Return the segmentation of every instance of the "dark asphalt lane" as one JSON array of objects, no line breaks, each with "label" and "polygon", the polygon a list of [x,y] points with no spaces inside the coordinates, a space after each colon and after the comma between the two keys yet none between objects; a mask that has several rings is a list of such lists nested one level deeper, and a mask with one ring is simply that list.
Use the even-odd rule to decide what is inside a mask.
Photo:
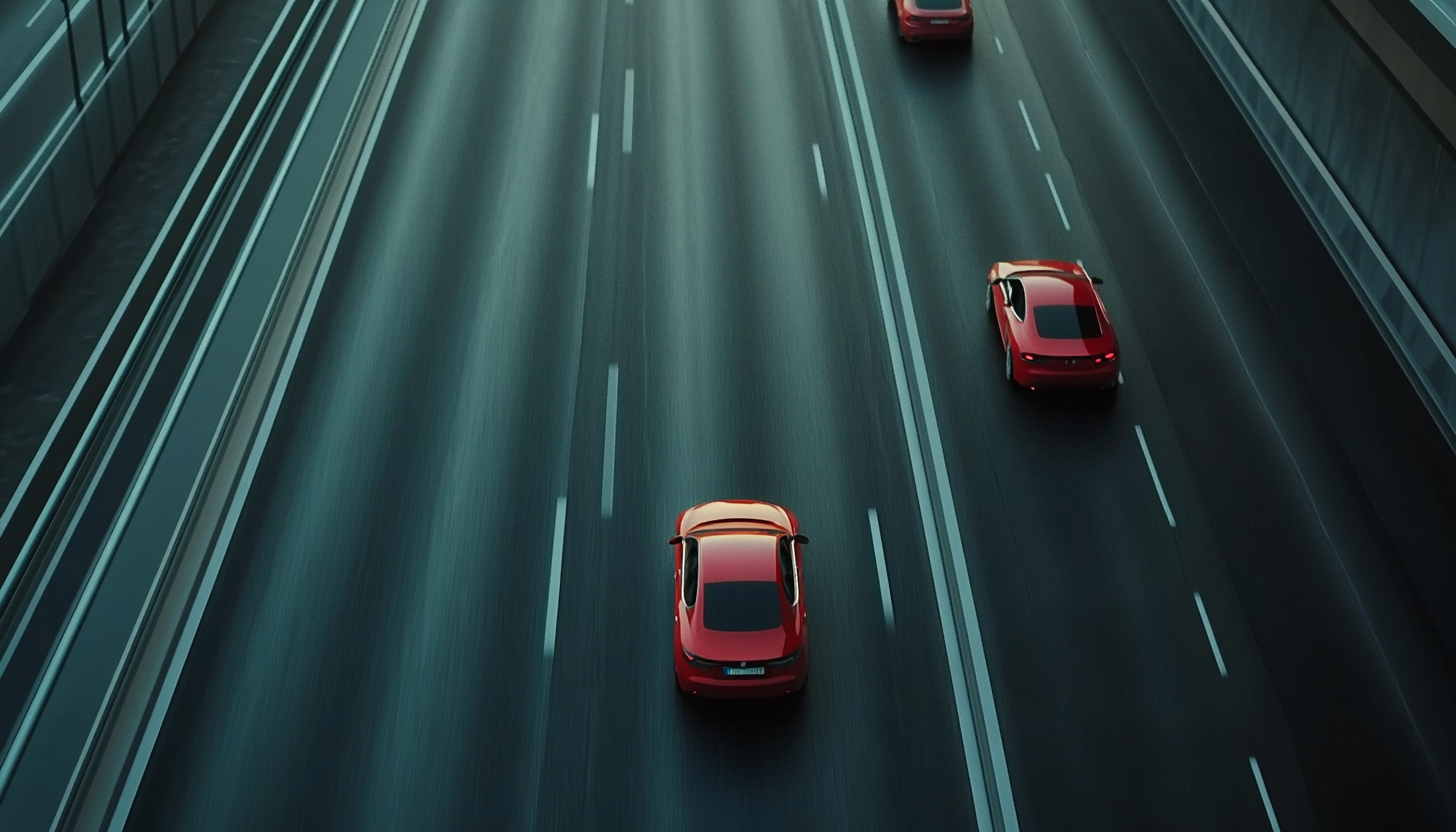
[{"label": "dark asphalt lane", "polygon": [[[574,10],[432,0],[272,446],[148,775],[131,829],[402,828],[971,828],[976,823],[912,472],[863,224],[816,4],[642,0]],[[1400,559],[1415,545],[1451,546],[1439,502],[1423,498],[1394,515],[1359,435],[1331,414],[1330,376],[1288,334],[1308,321],[1274,315],[1260,286],[1278,271],[1214,200],[1241,196],[1203,183],[1212,154],[1190,137],[1200,129],[1228,137],[1253,193],[1280,187],[1240,121],[1171,109],[1158,92],[1178,85],[1211,97],[1207,70],[1163,53],[1131,52],[1094,2],[982,3],[972,50],[906,48],[894,41],[880,0],[855,0],[850,11],[857,50],[838,55],[862,66],[879,141],[871,148],[855,111],[861,153],[882,153],[989,660],[1021,829],[1264,829],[1356,828],[1381,816],[1412,828],[1450,827],[1452,665]],[[726,709],[678,697],[671,674],[669,529],[682,507],[721,496],[756,496],[793,507],[812,540],[806,564],[815,672],[802,702]],[[1125,348],[1127,385],[1114,397],[1047,397],[1007,389],[982,296],[991,261],[1024,256],[1082,257],[1100,275]],[[1427,453],[1421,481],[1440,489],[1453,466],[1419,411],[1395,394],[1385,424],[1406,420],[1400,454]],[[619,367],[613,516],[601,516],[608,371]],[[557,498],[567,498],[554,657],[543,658]],[[1320,255],[1287,195],[1251,212],[1313,259]],[[881,522],[896,627],[882,620],[868,510]],[[1357,306],[1330,304],[1330,315],[1368,349]],[[594,190],[586,188],[592,114],[600,114]],[[1347,399],[1389,389],[1357,373]],[[1176,521],[1165,517],[1138,428]],[[820,196],[813,146],[820,146],[827,196]],[[1160,59],[1172,79],[1144,80]]]}]

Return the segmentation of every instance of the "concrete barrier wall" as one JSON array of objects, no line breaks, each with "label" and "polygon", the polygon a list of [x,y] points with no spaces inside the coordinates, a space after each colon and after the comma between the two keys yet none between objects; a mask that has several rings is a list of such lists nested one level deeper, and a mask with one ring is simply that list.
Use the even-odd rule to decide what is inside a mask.
[{"label": "concrete barrier wall", "polygon": [[1456,160],[1437,132],[1366,53],[1323,0],[1170,0],[1330,247],[1348,279],[1452,443],[1456,446],[1456,359],[1450,347],[1456,334]]},{"label": "concrete barrier wall", "polygon": [[58,29],[0,101],[0,347],[12,336],[40,288],[94,206],[100,186],[214,0],[71,0],[71,30]]}]

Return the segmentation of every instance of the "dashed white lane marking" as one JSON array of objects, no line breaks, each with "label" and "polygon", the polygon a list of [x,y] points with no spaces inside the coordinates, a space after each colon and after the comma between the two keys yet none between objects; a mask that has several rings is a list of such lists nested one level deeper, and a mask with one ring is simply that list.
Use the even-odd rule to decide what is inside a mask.
[{"label": "dashed white lane marking", "polygon": [[1077,258],[1076,262],[1080,268],[1082,268],[1085,273],[1086,268],[1081,258]]},{"label": "dashed white lane marking", "polygon": [[[950,491],[948,468],[932,400],[904,260],[860,63],[844,0],[834,0],[876,184],[907,335],[937,489],[940,493],[946,539],[950,547],[973,675],[966,677],[950,605],[949,589],[941,557],[939,535],[930,501],[925,462],[919,450],[919,432],[909,406],[909,391],[890,300],[884,266],[876,232],[844,82],[828,17],[827,0],[819,0],[820,14],[856,178],[902,414],[936,594],[968,774],[979,829],[1018,832],[1019,828],[1007,761],[990,680],[989,664],[972,594],[959,523]],[[969,697],[973,692],[980,706],[979,717],[971,713]],[[983,763],[979,733],[989,754]],[[993,818],[993,807],[999,815],[999,826]]]},{"label": "dashed white lane marking", "polygon": [[1070,226],[1056,187],[1049,172],[1045,174],[1045,178],[1055,202],[1060,218],[1065,230],[1070,231]]},{"label": "dashed white lane marking", "polygon": [[625,70],[624,111],[623,134],[622,145],[624,154],[632,153],[633,133],[633,117],[635,70],[630,68]]},{"label": "dashed white lane marking", "polygon": [[1273,832],[1280,832],[1280,826],[1275,815],[1272,805],[1257,759],[1250,755],[1249,763],[1261,797],[1271,828]]},{"label": "dashed white lane marking", "polygon": [[1176,523],[1154,464],[1142,429],[1139,425],[1135,425],[1136,434],[1167,520],[1170,526],[1176,528]]},{"label": "dashed white lane marking", "polygon": [[567,501],[566,496],[558,497],[556,508],[552,547],[549,584],[543,647],[543,656],[549,660],[554,656],[554,652],[559,604],[559,596]]},{"label": "dashed white lane marking", "polygon": [[617,413],[619,371],[617,363],[612,363],[608,369],[602,486],[601,507],[601,515],[603,519],[611,519],[613,511],[614,485],[614,471],[616,451]]},{"label": "dashed white lane marking", "polygon": [[1000,40],[999,37],[995,37],[994,40],[999,53],[1004,55],[1004,49]]},{"label": "dashed white lane marking", "polygon": [[883,612],[887,629],[894,631],[894,614],[880,529],[876,510],[872,508],[868,510],[868,515],[874,551]]},{"label": "dashed white lane marking", "polygon": [[42,2],[30,18],[26,24],[26,28],[31,28],[48,6],[52,0],[42,0]]},{"label": "dashed white lane marking", "polygon": [[596,176],[598,139],[599,135],[599,113],[593,113],[590,132],[590,142],[587,175],[587,187],[589,191],[593,190]]},{"label": "dashed white lane marking", "polygon": [[1033,127],[1023,100],[1017,100],[1023,119],[1036,151],[1040,152],[1041,148]]},{"label": "dashed white lane marking", "polygon": [[1226,678],[1228,674],[1206,610],[1205,605],[1199,592],[1195,591],[1193,595],[1204,629],[1219,671],[1220,675]]},{"label": "dashed white lane marking", "polygon": [[820,148],[818,144],[814,143],[812,147],[816,170],[818,186],[821,195],[821,199],[827,199],[827,186]]}]

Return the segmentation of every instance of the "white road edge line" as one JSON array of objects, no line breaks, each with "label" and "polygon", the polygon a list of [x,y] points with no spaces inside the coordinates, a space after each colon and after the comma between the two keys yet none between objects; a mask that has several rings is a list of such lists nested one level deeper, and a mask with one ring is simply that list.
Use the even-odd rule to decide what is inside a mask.
[{"label": "white road edge line", "polygon": [[420,0],[386,87],[320,264],[319,270],[292,338],[278,379],[275,384],[224,521],[177,644],[145,729],[138,743],[125,784],[113,810],[109,832],[120,832],[124,828],[151,755],[222,566],[223,557],[230,545],[240,519],[243,507],[269,439],[340,242],[393,97],[429,0]]},{"label": "white road edge line", "polygon": [[1227,678],[1227,669],[1217,642],[1203,601],[1199,592],[1195,591],[1193,594],[1204,629],[1208,641],[1212,650],[1221,677]]},{"label": "white road edge line", "polygon": [[606,402],[605,430],[601,506],[601,518],[610,520],[613,514],[614,500],[614,474],[616,450],[617,415],[619,374],[619,364],[613,363],[608,367]]},{"label": "white road edge line", "polygon": [[45,11],[52,1],[53,0],[42,0],[42,1],[36,10],[26,24],[26,28],[31,28],[35,22],[39,19],[41,13]]},{"label": "white road edge line", "polygon": [[[941,437],[929,385],[927,371],[883,164],[847,10],[844,0],[834,0],[848,57],[891,253],[921,409],[955,575],[980,718],[979,722],[961,721],[962,741],[973,792],[979,792],[976,808],[979,829],[998,832],[1020,832],[989,671],[989,665],[969,581],[969,575]],[[952,670],[952,685],[962,687],[957,700],[965,699],[965,677],[953,620],[947,615],[949,600],[941,597],[944,581],[938,536],[924,484],[924,468],[918,472],[917,490],[933,574],[940,573],[937,592],[948,656]],[[910,411],[903,367],[897,375],[903,419],[906,423],[913,470],[921,449]],[[876,275],[881,287],[882,315],[887,317],[892,359],[899,350],[881,262]],[[987,782],[975,732],[983,732],[992,779]],[[836,71],[836,83],[841,86],[841,108],[847,108],[842,76]],[[844,115],[851,145],[857,145],[847,110]],[[998,813],[994,823],[990,802],[992,787]],[[872,261],[878,237],[871,235]],[[821,2],[827,38],[829,30]],[[866,227],[872,230],[873,219],[869,217]]]},{"label": "white road edge line", "polygon": [[995,37],[994,40],[999,53],[1004,55],[1004,49],[1000,40],[999,37]]},{"label": "white road edge line", "polygon": [[1280,832],[1280,826],[1275,815],[1272,805],[1257,759],[1251,755],[1248,760],[1262,800],[1271,828],[1274,832]]},{"label": "white road edge line", "polygon": [[564,540],[567,500],[564,495],[557,499],[553,534],[551,560],[543,646],[543,656],[549,661],[554,655],[559,604],[560,582]]},{"label": "white road edge line", "polygon": [[634,98],[635,70],[630,68],[625,70],[624,109],[623,135],[622,144],[624,154],[632,153],[633,135],[633,120]]},{"label": "white road edge line", "polygon": [[597,152],[599,133],[599,113],[593,113],[590,131],[590,142],[587,175],[587,189],[590,191],[594,190],[597,164]]},{"label": "white road edge line", "polygon": [[1049,172],[1046,172],[1045,178],[1055,202],[1061,221],[1066,231],[1070,231],[1070,226],[1069,222],[1053,180]]},{"label": "white road edge line", "polygon": [[1176,522],[1151,456],[1141,425],[1134,425],[1135,429],[1148,469],[1150,473],[1167,520],[1170,527],[1176,528]]},{"label": "white road edge line", "polygon": [[827,186],[820,147],[816,142],[812,146],[819,190],[822,199],[827,199]]},{"label": "white road edge line", "polygon": [[[101,357],[108,346],[133,297],[159,254],[165,232],[179,219],[183,204],[202,172],[253,76],[262,64],[263,56],[260,52],[249,69],[242,86],[234,97],[166,220],[101,336],[5,508],[0,514],[0,534],[7,528]],[[76,449],[69,458],[61,476],[61,482],[68,481],[80,462],[85,449],[98,429],[103,414],[114,398],[121,384],[120,373],[108,385],[92,418],[88,421]],[[0,605],[5,602],[28,561],[46,521],[36,523],[22,548],[21,553],[0,585]],[[50,518],[66,489],[54,489],[42,510],[40,518]],[[138,332],[146,332],[163,304],[156,300],[147,308]],[[140,348],[143,338],[138,334],[124,353],[120,366],[128,366]],[[162,282],[159,298],[166,295],[180,271],[175,263]],[[215,186],[206,199],[200,213],[211,212],[222,188]],[[242,149],[240,145],[232,150],[223,167],[225,176],[232,171]],[[269,42],[278,34],[288,9],[284,8],[264,42]],[[249,135],[263,114],[260,110],[252,115],[245,126],[243,135]],[[305,34],[301,30],[294,37],[285,53],[288,60]],[[193,245],[200,231],[195,225],[183,243],[183,250]],[[270,97],[280,78],[273,77],[265,90],[264,97]]]},{"label": "white road edge line", "polygon": [[876,565],[883,612],[887,628],[893,632],[895,627],[892,601],[885,560],[881,534],[876,509],[870,507],[868,514]]},{"label": "white road edge line", "polygon": [[361,5],[353,11],[347,21],[340,40],[324,69],[319,86],[312,97],[262,205],[210,316],[167,408],[107,536],[41,676],[0,767],[0,795],[5,794],[41,713],[48,703],[50,694],[127,529],[199,371],[263,226],[319,104],[323,91],[332,77],[340,57],[357,20]]},{"label": "white road edge line", "polygon": [[1018,104],[1026,127],[1033,143],[1035,149],[1039,152],[1041,151],[1040,143],[1035,133],[1023,100],[1018,99]]}]

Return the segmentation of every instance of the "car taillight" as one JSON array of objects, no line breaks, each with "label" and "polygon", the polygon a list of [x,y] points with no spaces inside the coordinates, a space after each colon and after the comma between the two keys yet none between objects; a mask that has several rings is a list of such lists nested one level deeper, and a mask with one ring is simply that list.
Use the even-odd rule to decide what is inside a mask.
[{"label": "car taillight", "polygon": [[1109,352],[1103,357],[1107,360],[1113,360],[1117,357],[1115,352]]},{"label": "car taillight", "polygon": [[1029,353],[1023,353],[1021,356],[1022,360],[1029,362],[1034,362],[1037,360],[1037,356]]}]

